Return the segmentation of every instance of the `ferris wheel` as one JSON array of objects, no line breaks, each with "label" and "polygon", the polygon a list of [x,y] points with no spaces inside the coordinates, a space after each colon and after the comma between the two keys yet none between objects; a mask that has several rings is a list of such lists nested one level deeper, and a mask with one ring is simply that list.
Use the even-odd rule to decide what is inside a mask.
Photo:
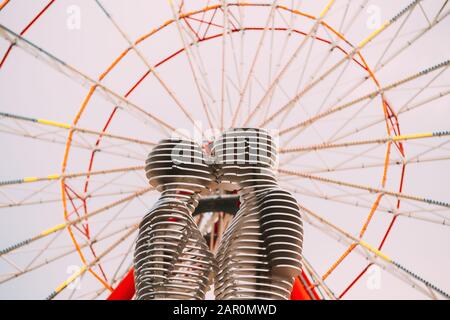
[{"label": "ferris wheel", "polygon": [[[196,141],[206,152],[224,131],[236,128],[257,128],[267,130],[278,143],[278,159],[275,170],[278,183],[297,200],[304,224],[301,274],[295,280],[291,299],[427,298],[449,300],[450,234],[450,110],[449,1],[410,0],[390,2],[366,0],[194,1],[84,1],[77,4],[64,0],[21,1],[3,0],[0,4],[0,142],[2,158],[0,181],[0,298],[103,299],[125,292],[132,299],[133,254],[141,220],[159,198],[159,192],[149,183],[145,173],[146,157],[161,140],[176,137]],[[236,211],[234,192],[219,189],[199,200],[203,207],[192,216],[211,252],[216,253]],[[221,201],[226,204],[219,209],[214,205]]]}]

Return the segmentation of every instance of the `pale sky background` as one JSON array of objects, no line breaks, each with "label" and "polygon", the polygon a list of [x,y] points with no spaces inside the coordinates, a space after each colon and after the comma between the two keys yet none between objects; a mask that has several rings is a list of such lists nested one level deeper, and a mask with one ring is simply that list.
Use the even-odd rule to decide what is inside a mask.
[{"label": "pale sky background", "polygon": [[[96,79],[128,45],[93,0],[57,0],[24,37],[91,77]],[[14,48],[0,71],[0,112],[72,123],[89,89],[19,48]],[[414,211],[415,216],[430,218],[433,222],[399,216],[382,251],[401,264],[446,291],[450,292],[450,249],[449,210],[419,202],[403,201],[400,212]],[[60,173],[67,132],[0,118],[1,181]],[[302,194],[296,194],[298,201],[353,234],[358,234],[376,198],[375,194],[317,183],[297,178],[288,186],[303,189]],[[380,187],[382,167],[320,173],[325,167],[378,163],[384,159],[386,145],[380,145],[366,153],[368,146],[308,153],[284,168],[309,172],[339,180]],[[282,123],[279,118],[267,128],[277,130],[289,127],[315,114],[321,107],[328,108],[342,95],[344,103],[377,89],[370,80],[347,95],[343,94],[367,74],[354,62],[337,71],[304,96]],[[382,87],[450,58],[449,21],[448,17],[376,73]],[[329,25],[343,32],[349,42],[355,45],[370,34],[378,24],[398,13],[409,1],[370,1],[354,20],[350,19],[366,1],[351,1],[347,12],[348,1],[337,0],[324,19]],[[0,248],[7,247],[64,221],[62,203],[57,202],[0,209]],[[0,299],[43,299],[82,263],[76,252],[17,279],[0,284]],[[130,39],[136,39],[174,17],[166,0],[103,0],[103,4]],[[267,85],[289,58],[303,39],[302,35],[292,34],[285,48],[286,31],[267,32],[255,70],[250,91],[253,99],[245,98],[238,122],[243,120],[262,95],[261,85]],[[365,47],[362,53],[369,66],[374,67],[381,56],[386,59],[429,24],[445,1],[423,0],[421,8],[417,7],[399,31],[403,18]],[[241,74],[246,78],[262,32],[249,31],[244,34],[236,33],[225,38],[226,57],[225,64],[229,76],[224,96],[225,123],[228,127],[240,96],[235,87]],[[407,165],[403,193],[450,202],[450,164],[448,160]],[[329,45],[319,41],[308,41],[282,80],[272,99],[269,115],[285,104],[298,91],[297,84],[303,72],[303,86],[318,69],[329,50]],[[156,70],[203,128],[208,125],[186,55],[182,52]],[[350,299],[422,299],[426,296],[389,272],[373,270],[364,276],[344,298]],[[177,128],[193,132],[193,126],[154,77],[148,77],[128,99]],[[309,128],[291,142],[290,146],[312,145],[327,140],[345,123],[348,132],[382,115],[380,99],[376,97],[362,112],[354,114],[355,110],[341,112]],[[403,134],[450,130],[450,99],[445,96],[412,111],[398,115]],[[89,191],[106,195],[88,200],[89,211],[101,207],[146,186],[144,171],[93,178]],[[321,276],[348,247],[343,237],[340,242],[305,222],[304,255]],[[49,247],[36,263],[74,248],[66,230],[56,238],[49,237],[8,255],[0,261],[0,281],[26,267],[38,248]],[[119,206],[91,220],[91,232],[107,234],[138,222],[157,197],[157,193],[150,193],[124,207]],[[420,90],[440,72],[435,72],[388,92],[386,96],[394,111],[449,89],[450,77],[447,69],[424,90]],[[220,119],[222,51],[222,36],[199,44],[191,52],[199,55],[193,64],[202,60],[215,101],[206,99],[213,106],[215,120]],[[150,148],[107,139],[101,144],[111,152],[96,154],[93,171],[142,165]],[[120,94],[125,94],[147,69],[136,53],[132,52],[103,80],[105,85]],[[153,65],[183,47],[176,25],[172,24],[138,47],[148,60]],[[120,110],[111,123],[109,132],[149,141],[157,141],[163,137],[158,129],[141,121],[145,117]],[[18,34],[48,1],[12,0],[0,13],[0,23]],[[356,250],[327,278],[327,283],[337,296],[368,263]],[[114,106],[100,95],[95,94],[77,125],[100,132]],[[126,271],[131,262],[130,256],[121,264],[123,253],[131,252],[131,237],[107,257],[102,265],[109,279]],[[364,237],[365,241],[377,247],[392,217],[389,213],[377,211]],[[45,187],[47,183],[0,187],[0,205],[25,198],[32,192]],[[67,289],[57,298],[93,298],[88,293],[101,287],[91,274],[86,274],[77,285],[79,290]],[[86,172],[92,151],[72,147],[66,172]],[[246,8],[243,20],[246,26],[265,27],[271,8]],[[444,138],[405,142],[407,159],[448,140]],[[317,16],[326,5],[326,1],[286,1],[277,2]],[[369,129],[341,140],[346,141],[386,137],[386,126],[381,123]],[[53,183],[26,201],[57,200],[61,197],[59,181]],[[32,134],[46,132],[59,143],[21,137],[3,132],[21,125]],[[390,166],[386,189],[398,191],[400,166]],[[292,28],[307,32],[312,28],[312,20],[297,18]],[[423,156],[431,158],[449,156],[450,150],[447,144]],[[208,1],[185,0],[186,12],[207,6]],[[286,27],[291,15],[276,13],[273,26]],[[97,137],[75,134],[75,143],[94,145]],[[319,74],[344,56],[335,49]],[[114,236],[94,246],[100,252],[120,237]],[[69,182],[73,189],[82,193],[85,179],[76,179]],[[385,196],[380,204],[387,209],[395,207],[396,199]],[[0,56],[10,44],[0,37]],[[327,196],[335,196],[337,200],[351,201],[351,205],[323,199]],[[330,33],[321,27],[317,35],[329,40]],[[244,64],[240,69],[233,57],[242,57]],[[393,146],[391,160],[401,159]],[[223,32],[213,26],[210,34]],[[220,11],[214,21],[223,20]],[[307,196],[308,191],[323,198]],[[252,3],[264,3],[268,1],[248,1]],[[441,15],[450,9],[448,4]],[[340,43],[345,50],[351,47]],[[330,88],[336,89],[327,97]],[[86,256],[93,259],[86,248]],[[391,48],[383,55],[387,45]]]}]

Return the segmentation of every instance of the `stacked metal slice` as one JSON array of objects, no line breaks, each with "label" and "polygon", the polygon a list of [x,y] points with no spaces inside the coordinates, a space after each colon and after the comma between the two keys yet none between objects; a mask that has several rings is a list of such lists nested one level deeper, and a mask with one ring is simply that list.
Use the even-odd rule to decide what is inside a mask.
[{"label": "stacked metal slice", "polygon": [[301,215],[296,201],[289,193],[278,186],[274,172],[277,159],[276,146],[271,136],[265,131],[258,129],[233,129],[224,133],[214,144],[212,150],[218,175],[219,183],[238,184],[241,201],[241,207],[224,234],[216,256],[218,271],[215,281],[215,294],[217,299],[289,299],[292,288],[293,278],[301,273],[301,257],[303,232]]},{"label": "stacked metal slice", "polygon": [[135,250],[135,271],[136,299],[204,299],[206,293],[209,289],[214,265],[214,257],[210,252],[205,240],[192,217],[193,212],[198,203],[198,195],[208,190],[214,184],[215,178],[211,167],[207,165],[204,155],[200,147],[192,141],[171,139],[161,141],[152,151],[146,162],[146,174],[151,185],[163,193],[151,211],[146,215],[141,223]]}]

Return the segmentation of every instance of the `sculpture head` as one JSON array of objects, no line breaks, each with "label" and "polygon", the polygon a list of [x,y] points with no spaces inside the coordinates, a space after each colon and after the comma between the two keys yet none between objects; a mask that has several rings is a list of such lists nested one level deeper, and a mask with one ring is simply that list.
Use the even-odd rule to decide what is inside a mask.
[{"label": "sculpture head", "polygon": [[248,179],[256,178],[261,181],[267,179],[268,183],[272,183],[277,159],[277,148],[272,137],[265,130],[256,128],[237,128],[231,129],[223,133],[214,143],[212,149],[212,155],[222,183],[235,183],[239,184]]},{"label": "sculpture head", "polygon": [[205,155],[200,146],[193,141],[180,139],[166,139],[159,142],[157,146],[151,151],[147,158],[145,170],[150,184],[160,191],[177,188],[181,190],[199,192],[206,190],[212,187],[215,180],[212,167],[207,164]]}]

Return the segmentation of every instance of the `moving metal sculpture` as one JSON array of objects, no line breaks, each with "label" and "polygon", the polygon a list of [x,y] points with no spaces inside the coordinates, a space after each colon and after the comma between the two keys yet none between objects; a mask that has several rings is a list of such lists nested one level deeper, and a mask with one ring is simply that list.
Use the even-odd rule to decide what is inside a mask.
[{"label": "moving metal sculpture", "polygon": [[[268,133],[259,129],[233,129],[226,132],[212,144],[211,155],[206,155],[198,145],[191,141],[171,139],[161,141],[148,156],[146,170],[150,184],[162,192],[160,199],[142,221],[135,251],[135,278],[137,299],[203,299],[211,284],[214,270],[214,292],[217,299],[289,299],[294,279],[301,273],[301,257],[303,232],[301,215],[296,201],[292,195],[278,186],[274,171],[277,159],[276,145]],[[204,194],[202,206],[210,210],[220,210],[221,205],[233,210],[230,201],[207,194],[219,190],[238,190],[240,207],[224,234],[215,256],[210,251],[192,216],[198,207],[200,196]],[[206,162],[211,158],[211,166]]]}]

